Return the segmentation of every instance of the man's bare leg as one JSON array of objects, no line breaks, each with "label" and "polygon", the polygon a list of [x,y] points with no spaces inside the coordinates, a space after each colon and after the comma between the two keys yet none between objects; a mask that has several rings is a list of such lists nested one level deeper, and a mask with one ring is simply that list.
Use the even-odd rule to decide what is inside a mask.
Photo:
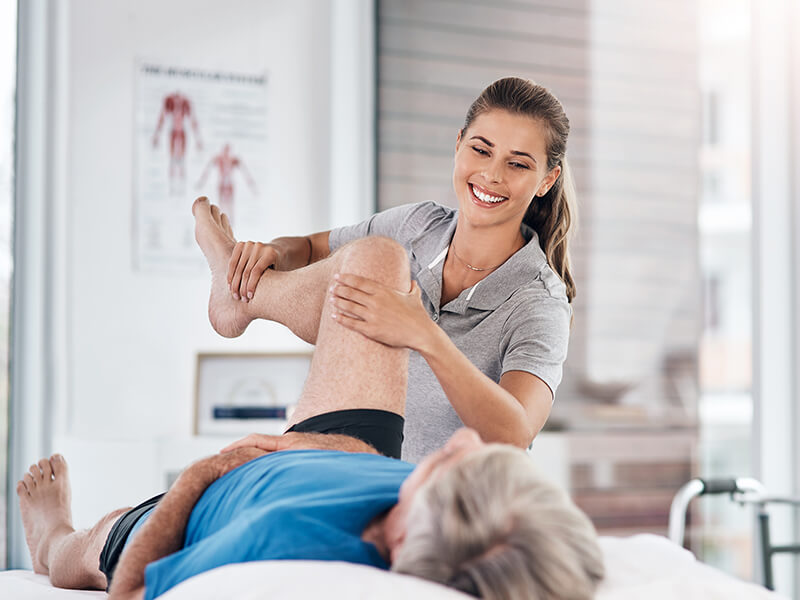
[{"label": "man's bare leg", "polygon": [[[321,312],[315,352],[302,394],[291,420],[290,425],[316,415],[337,410],[369,408],[389,411],[404,416],[408,373],[408,349],[390,347],[372,340],[337,323],[332,317],[333,310],[330,302],[325,301]],[[389,238],[372,237],[348,243],[329,259],[338,271],[364,276],[403,292],[409,292],[411,284],[408,259],[404,248]],[[326,299],[330,297],[329,290],[333,280],[325,284]]]},{"label": "man's bare leg", "polygon": [[214,329],[223,337],[236,337],[242,334],[251,321],[258,319],[272,320],[285,325],[304,341],[315,344],[328,282],[333,274],[336,262],[327,259],[294,271],[284,272],[268,270],[262,277],[250,302],[235,301],[229,291],[226,279],[229,261],[235,242],[228,220],[216,206],[210,204],[206,198],[198,198],[192,208],[196,223],[195,230],[196,239],[209,265],[212,277],[209,304],[209,318]]},{"label": "man's bare leg", "polygon": [[409,264],[405,250],[393,240],[375,237],[350,243],[326,259],[290,272],[268,271],[263,275],[250,302],[235,301],[231,296],[226,279],[228,264],[235,242],[227,220],[217,207],[201,197],[192,207],[196,222],[196,238],[208,261],[212,275],[209,316],[213,326],[222,336],[233,337],[240,335],[253,319],[261,318],[281,322],[304,340],[317,345],[303,393],[290,425],[315,415],[335,410],[373,408],[404,414],[407,374],[408,350],[387,347],[345,328],[334,321],[327,300],[335,272],[347,272],[365,276],[403,291],[410,290]]},{"label": "man's bare leg", "polygon": [[109,532],[117,518],[129,508],[123,508],[108,514],[89,530],[77,531],[72,527],[71,506],[71,492],[66,461],[61,455],[55,454],[48,459],[44,458],[34,465],[16,486],[26,538],[35,573],[48,575],[54,586],[75,589],[106,589],[106,576],[99,569],[99,558]]},{"label": "man's bare leg", "polygon": [[[269,269],[263,274],[256,288],[253,298],[248,302],[237,301],[232,298],[227,282],[228,264],[236,242],[228,220],[216,205],[211,205],[204,196],[196,200],[192,208],[195,219],[195,233],[196,239],[209,265],[212,277],[209,304],[209,318],[214,329],[223,337],[239,337],[253,320],[260,319],[276,321],[286,326],[307,343],[316,344],[321,315],[333,275],[342,269],[343,252],[339,251],[325,259],[302,268],[286,272]],[[362,273],[374,279],[373,270]],[[370,238],[370,244],[376,238]]]}]

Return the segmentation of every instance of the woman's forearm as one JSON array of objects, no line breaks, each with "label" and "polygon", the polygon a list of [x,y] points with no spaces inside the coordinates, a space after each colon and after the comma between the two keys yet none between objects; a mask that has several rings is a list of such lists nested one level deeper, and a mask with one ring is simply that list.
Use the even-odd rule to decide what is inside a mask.
[{"label": "woman's forearm", "polygon": [[268,243],[276,248],[279,257],[275,269],[283,271],[288,271],[303,267],[327,257],[330,253],[328,242],[329,231],[304,236],[289,237],[279,237]]},{"label": "woman's forearm", "polygon": [[528,447],[536,434],[525,409],[517,398],[483,373],[464,355],[440,327],[431,321],[431,327],[423,345],[416,349],[426,361],[436,376],[445,394],[464,425],[476,430],[484,441],[508,443],[522,447]]}]

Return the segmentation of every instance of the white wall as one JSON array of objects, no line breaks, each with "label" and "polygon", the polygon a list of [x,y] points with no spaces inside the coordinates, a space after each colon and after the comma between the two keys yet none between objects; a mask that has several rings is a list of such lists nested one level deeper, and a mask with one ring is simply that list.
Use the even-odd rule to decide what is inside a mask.
[{"label": "white wall", "polygon": [[[214,334],[206,320],[208,277],[152,275],[131,270],[132,195],[134,62],[141,58],[210,69],[268,72],[271,187],[281,191],[275,200],[287,203],[277,223],[262,223],[262,231],[297,233],[324,228],[327,221],[328,80],[329,16],[324,2],[179,2],[101,3],[85,0],[72,2],[69,13],[68,176],[66,197],[68,282],[65,293],[69,331],[61,358],[70,377],[64,399],[69,409],[58,431],[83,438],[124,439],[185,435],[190,432],[195,353],[199,350],[286,350],[298,348],[298,342],[279,325],[257,324],[239,340],[227,341]],[[249,236],[259,235],[255,226]]]},{"label": "white wall", "polygon": [[[20,138],[35,122],[38,139],[24,141],[45,157],[20,157],[18,216],[31,230],[18,232],[17,346],[31,349],[17,361],[32,368],[19,370],[13,402],[22,407],[12,429],[12,478],[42,454],[60,450],[71,461],[76,525],[84,526],[114,507],[138,501],[164,487],[164,470],[178,468],[191,458],[217,450],[225,441],[192,439],[196,353],[201,352],[295,351],[307,347],[281,325],[255,322],[239,340],[225,340],[212,332],[206,313],[209,278],[207,274],[175,276],[134,271],[132,265],[135,62],[142,59],[168,65],[268,73],[270,167],[268,198],[277,205],[275,220],[238,232],[243,239],[305,233],[329,228],[336,218],[331,207],[361,219],[368,214],[371,178],[362,177],[371,164],[371,84],[354,93],[354,109],[338,117],[361,143],[351,147],[352,161],[336,163],[342,177],[365,182],[361,188],[330,202],[331,94],[336,95],[347,112],[347,94],[336,81],[353,79],[350,72],[369,73],[363,61],[356,65],[344,58],[371,55],[371,2],[331,3],[308,0],[234,0],[224,3],[207,0],[151,0],[104,2],[77,0],[62,3],[32,0],[21,13],[21,40],[34,29],[42,33],[21,56],[19,64],[32,63],[33,82],[20,84],[20,101],[39,100],[44,107],[20,111]],[[11,534],[11,565],[28,563],[18,528]],[[44,176],[43,191],[31,184],[34,193],[26,193],[26,180]],[[32,286],[25,286],[25,273],[34,274]]]}]

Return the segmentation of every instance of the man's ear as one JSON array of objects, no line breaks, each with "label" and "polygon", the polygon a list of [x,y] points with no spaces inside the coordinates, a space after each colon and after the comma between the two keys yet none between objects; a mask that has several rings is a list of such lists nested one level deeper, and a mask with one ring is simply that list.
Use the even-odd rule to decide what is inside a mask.
[{"label": "man's ear", "polygon": [[390,550],[390,562],[392,563],[396,562],[398,554],[401,550],[405,541],[406,533],[405,529],[402,534],[395,542],[392,546]]}]

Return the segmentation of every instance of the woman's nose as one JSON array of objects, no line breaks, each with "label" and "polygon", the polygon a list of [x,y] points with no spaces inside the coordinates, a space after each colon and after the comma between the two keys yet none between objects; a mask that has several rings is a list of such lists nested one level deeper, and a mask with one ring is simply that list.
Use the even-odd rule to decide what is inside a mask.
[{"label": "woman's nose", "polygon": [[502,180],[502,163],[494,160],[487,164],[482,174],[485,179],[490,182],[495,183],[500,183]]}]

